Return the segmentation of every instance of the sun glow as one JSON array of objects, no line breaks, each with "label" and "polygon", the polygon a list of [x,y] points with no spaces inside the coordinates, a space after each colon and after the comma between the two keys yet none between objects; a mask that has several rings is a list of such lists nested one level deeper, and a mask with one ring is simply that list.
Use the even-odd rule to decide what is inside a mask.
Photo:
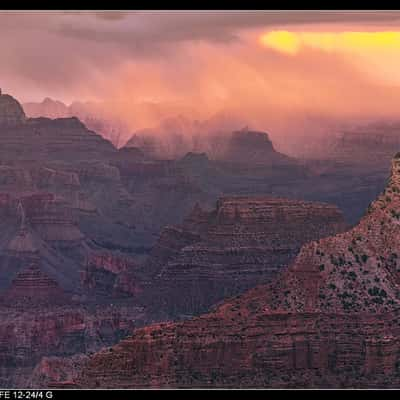
[{"label": "sun glow", "polygon": [[278,31],[271,31],[260,36],[259,40],[261,45],[286,54],[295,55],[303,49],[308,48],[316,49],[331,52],[354,52],[377,51],[396,52],[400,53],[400,32],[387,31],[377,32],[300,32]]}]

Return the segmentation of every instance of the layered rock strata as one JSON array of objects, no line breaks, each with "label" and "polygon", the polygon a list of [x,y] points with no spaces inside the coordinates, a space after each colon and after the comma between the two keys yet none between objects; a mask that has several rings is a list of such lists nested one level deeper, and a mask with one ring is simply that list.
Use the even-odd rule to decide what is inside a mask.
[{"label": "layered rock strata", "polygon": [[91,295],[102,296],[110,296],[114,298],[118,298],[126,296],[133,296],[139,294],[141,291],[138,280],[134,275],[138,267],[133,259],[126,256],[108,252],[98,252],[90,254],[85,268],[81,276],[81,280],[83,285]]},{"label": "layered rock strata", "polygon": [[[43,387],[39,378],[33,380],[32,374],[35,375],[34,368],[43,360],[43,364],[48,357],[72,357],[76,359],[99,350],[105,346],[109,346],[126,336],[134,327],[143,315],[143,311],[139,308],[131,306],[127,307],[116,307],[109,305],[103,305],[94,310],[88,309],[82,305],[61,304],[41,305],[35,309],[31,308],[0,307],[1,322],[0,327],[0,387]],[[55,380],[55,371],[50,371],[54,374],[48,377],[48,381]],[[59,380],[67,380],[60,375]]]},{"label": "layered rock strata", "polygon": [[400,154],[393,160],[391,177],[384,192],[372,204],[358,225],[346,232],[305,244],[288,270],[269,285],[258,287],[221,305],[211,313],[185,322],[160,324],[138,330],[132,336],[111,349],[102,351],[89,359],[76,382],[82,387],[325,387],[397,387],[400,383],[400,286],[400,269],[398,265],[400,250]]},{"label": "layered rock strata", "polygon": [[204,312],[211,305],[227,297],[237,294],[258,284],[268,282],[294,258],[302,245],[308,241],[327,236],[345,230],[345,222],[339,210],[334,206],[326,204],[261,197],[225,197],[218,200],[216,208],[210,212],[204,211],[197,205],[182,225],[164,229],[147,263],[147,268],[155,274],[153,286],[159,288],[153,296],[161,303],[156,305],[171,315],[190,314]]}]

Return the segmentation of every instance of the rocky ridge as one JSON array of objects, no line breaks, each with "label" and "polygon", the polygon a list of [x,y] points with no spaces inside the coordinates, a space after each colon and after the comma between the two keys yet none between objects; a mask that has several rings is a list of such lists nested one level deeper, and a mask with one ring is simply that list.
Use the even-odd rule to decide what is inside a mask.
[{"label": "rocky ridge", "polygon": [[349,231],[304,245],[289,269],[268,286],[260,286],[224,303],[211,313],[180,323],[165,323],[137,330],[134,335],[109,350],[105,350],[93,356],[83,366],[82,373],[75,382],[82,387],[327,387],[397,387],[400,382],[400,326],[398,317],[400,313],[399,269],[398,265],[400,226],[399,218],[400,202],[400,154],[393,159],[391,176],[385,190],[372,204],[358,225]]}]

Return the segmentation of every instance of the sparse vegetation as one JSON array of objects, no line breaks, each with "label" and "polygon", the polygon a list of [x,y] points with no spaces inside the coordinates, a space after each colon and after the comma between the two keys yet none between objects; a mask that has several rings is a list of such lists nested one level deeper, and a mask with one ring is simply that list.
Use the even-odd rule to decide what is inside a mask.
[{"label": "sparse vegetation", "polygon": [[400,219],[400,212],[396,212],[396,211],[392,209],[391,212],[392,217],[398,220]]},{"label": "sparse vegetation", "polygon": [[348,277],[354,281],[356,280],[357,276],[355,272],[353,271],[351,271],[348,273]]},{"label": "sparse vegetation", "polygon": [[372,288],[368,289],[368,294],[372,297],[374,297],[373,301],[376,303],[383,304],[383,299],[387,297],[387,294],[385,290],[383,289],[379,289],[379,288],[375,286]]},{"label": "sparse vegetation", "polygon": [[364,253],[361,257],[363,263],[366,263],[369,257],[369,256],[365,254]]}]

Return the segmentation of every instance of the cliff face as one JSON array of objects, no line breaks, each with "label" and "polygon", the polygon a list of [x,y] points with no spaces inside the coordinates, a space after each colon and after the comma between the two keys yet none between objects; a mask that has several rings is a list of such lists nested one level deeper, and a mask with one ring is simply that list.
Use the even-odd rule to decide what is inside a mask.
[{"label": "cliff face", "polygon": [[397,325],[398,313],[375,316],[303,313],[299,314],[272,314],[262,309],[265,299],[263,293],[252,291],[247,298],[242,298],[237,302],[226,303],[219,311],[185,323],[158,325],[136,331],[132,338],[124,340],[110,350],[104,350],[91,357],[82,367],[82,372],[75,381],[78,387],[91,388],[101,387],[114,388],[168,387],[177,388],[216,388],[220,387],[241,388],[305,388],[316,387],[329,388],[352,387],[398,387],[399,381],[397,366],[398,338],[399,330]]},{"label": "cliff face", "polygon": [[227,161],[251,165],[292,164],[296,164],[295,160],[278,152],[274,149],[273,145],[269,138],[267,133],[254,131],[245,130],[233,132],[231,137],[227,144],[227,147],[223,159]]},{"label": "cliff face", "polygon": [[211,313],[185,322],[160,324],[142,329],[110,350],[105,350],[90,358],[76,382],[83,387],[383,387],[397,387],[400,383],[400,341],[400,301],[398,257],[400,253],[400,224],[399,220],[400,200],[400,158],[394,158],[391,177],[384,192],[372,204],[358,225],[349,231],[304,245],[290,268],[268,286],[260,286],[223,304]]},{"label": "cliff face", "polygon": [[40,193],[20,198],[25,209],[27,221],[44,240],[54,245],[62,248],[79,245],[85,237],[79,229],[78,224],[73,214],[72,209],[66,201],[61,198],[57,198],[53,193]]},{"label": "cliff face", "polygon": [[6,94],[2,94],[0,89],[0,127],[4,128],[8,128],[20,125],[24,123],[26,119],[25,114],[20,104],[11,96]]},{"label": "cliff face", "polygon": [[38,387],[39,377],[35,382],[29,383],[30,376],[36,365],[44,358],[44,363],[48,357],[78,357],[83,354],[93,352],[117,342],[133,329],[142,312],[140,308],[131,307],[113,307],[109,305],[104,305],[96,310],[90,310],[77,304],[47,305],[35,303],[37,307],[26,310],[26,304],[19,307],[0,307],[1,322],[0,327],[0,346],[1,350],[0,363],[0,386],[5,387]]},{"label": "cliff face", "polygon": [[65,293],[55,280],[51,278],[43,272],[37,264],[33,263],[27,266],[29,267],[21,269],[9,287],[2,296],[4,304],[15,306],[17,303],[26,308],[30,308],[34,305],[36,306],[52,304],[59,304],[68,303],[68,298]]},{"label": "cliff face", "polygon": [[[228,144],[224,136],[215,138],[206,145],[194,142],[194,152],[178,160],[150,160],[141,150],[128,148],[117,151],[110,143],[88,129],[77,118],[25,118],[17,102],[1,96],[7,105],[0,113],[0,185],[0,213],[2,220],[0,235],[0,329],[2,333],[0,367],[4,386],[25,386],[27,377],[39,361],[32,380],[62,380],[67,387],[77,375],[71,369],[78,365],[81,352],[96,351],[121,339],[132,327],[170,316],[182,316],[203,310],[223,297],[238,293],[255,284],[270,280],[281,266],[290,262],[303,243],[341,230],[342,218],[335,207],[259,197],[264,195],[332,201],[335,195],[347,201],[347,193],[354,194],[356,208],[360,205],[358,189],[375,187],[369,179],[361,181],[353,174],[333,176],[321,174],[321,180],[309,179],[304,167],[276,152],[266,134],[254,132],[240,133],[230,143],[230,155],[226,161],[212,161],[201,150],[220,159]],[[198,201],[203,207],[212,206],[222,194],[243,195],[242,199],[225,197],[211,213],[197,206],[186,221],[180,223]],[[173,135],[164,144],[181,155],[187,151],[181,137]],[[143,268],[139,265],[165,225],[170,225],[163,232],[148,264]],[[63,116],[62,105],[56,103],[53,117]],[[126,313],[114,323],[109,317]],[[62,358],[71,355],[71,359],[63,366]],[[147,307],[142,313],[137,311],[138,304]],[[60,373],[52,376],[52,364]],[[240,151],[241,145],[247,154],[243,159]],[[168,130],[174,133],[175,125],[171,123]],[[51,340],[44,334],[44,330],[50,332]],[[368,192],[367,199],[375,197]]]},{"label": "cliff face", "polygon": [[110,296],[113,298],[120,298],[126,296],[131,296],[141,294],[140,281],[135,275],[136,271],[138,267],[134,261],[127,256],[120,255],[105,251],[96,253],[90,255],[85,268],[82,272],[81,279],[83,285],[87,290],[90,295],[101,296]]},{"label": "cliff face", "polygon": [[[127,293],[134,293],[136,282],[131,276],[135,264],[128,255],[121,255],[113,249],[113,241],[108,249],[102,247],[104,237],[112,237],[119,243],[135,243],[132,226],[122,226],[117,219],[122,219],[129,225],[130,219],[125,217],[133,200],[122,184],[120,170],[107,161],[119,153],[110,143],[88,129],[76,118],[50,120],[45,118],[26,119],[18,102],[9,96],[0,95],[0,211],[2,226],[0,233],[0,387],[26,387],[30,374],[43,357],[66,357],[97,350],[120,340],[138,323],[143,325],[145,314]],[[107,274],[111,274],[113,291],[109,290]]]},{"label": "cliff face", "polygon": [[[382,153],[378,138],[385,136],[395,137],[399,126],[363,127],[358,139],[367,139],[365,133],[372,132],[372,142],[367,141],[367,150],[360,144],[361,140],[349,138],[344,150],[339,142],[337,151],[329,146],[329,152],[323,157],[343,160],[340,164],[327,168],[328,161],[324,160],[322,168],[327,172],[313,175],[314,168],[278,152],[266,133],[244,130],[231,133],[249,122],[237,120],[231,115],[220,115],[207,122],[189,123],[180,118],[166,123],[153,131],[144,133],[141,138],[133,138],[128,145],[142,148],[141,157],[156,156],[161,159],[181,157],[188,152],[206,152],[211,159],[209,168],[191,166],[189,162],[175,163],[183,165],[189,186],[172,171],[167,177],[165,172],[173,162],[148,163],[133,154],[126,158],[115,149],[107,156],[122,172],[124,183],[129,179],[128,191],[137,198],[132,214],[140,235],[134,237],[125,230],[120,240],[129,235],[129,239],[122,246],[129,247],[128,242],[142,242],[139,247],[149,247],[154,244],[153,240],[165,224],[176,224],[182,216],[187,214],[197,201],[204,205],[212,205],[218,197],[224,194],[241,195],[259,195],[270,194],[280,197],[328,202],[336,205],[342,209],[348,221],[355,224],[361,216],[361,212],[382,189],[387,175],[387,165],[397,142],[389,138]],[[102,134],[106,139],[114,135],[113,143],[117,143],[120,129],[113,123],[113,118],[101,108],[90,117],[91,113],[85,112],[85,103],[70,108],[48,99],[38,106],[24,105],[28,117],[46,116],[54,118],[77,116],[88,128]],[[82,130],[81,141],[86,150],[80,150],[75,142],[72,150],[58,151],[54,157],[66,159],[88,157],[98,159],[104,155],[102,144],[90,140],[99,151],[87,150],[92,146]],[[14,145],[12,160],[33,156],[26,147]],[[378,171],[372,172],[375,167],[371,162],[355,162],[360,158],[366,161],[376,160]],[[106,239],[116,246],[115,233]],[[52,129],[56,129],[59,123],[52,123]],[[308,134],[303,137],[304,142],[310,139]],[[167,203],[159,202],[159,198],[165,198]],[[171,191],[175,188],[179,191],[175,194]],[[182,210],[181,216],[174,211]],[[42,151],[47,145],[41,144]],[[13,132],[12,137],[20,135]],[[164,170],[162,178],[160,169]],[[98,119],[104,122],[97,124]],[[7,159],[6,153],[2,159]]]},{"label": "cliff face", "polygon": [[[398,273],[397,267],[399,227],[400,191],[400,158],[394,158],[392,162],[391,176],[384,191],[369,207],[366,214],[360,221],[358,225],[349,231],[331,238],[323,239],[316,243],[310,243],[303,248],[291,269],[291,273],[285,277],[284,285],[290,286],[290,290],[297,288],[295,296],[290,296],[283,304],[288,307],[297,310],[304,310],[309,307],[331,312],[337,309],[352,312],[386,313],[397,309]],[[301,287],[307,287],[306,281],[315,283],[318,290],[313,299],[303,291]],[[282,299],[277,297],[272,305],[275,309],[281,307]],[[314,279],[307,279],[307,275],[314,276]]]},{"label": "cliff face", "polygon": [[376,121],[378,122],[363,125],[346,130],[339,135],[331,146],[330,150],[326,157],[333,158],[347,162],[360,164],[364,166],[368,165],[372,168],[377,169],[377,168],[386,170],[393,155],[393,149],[396,149],[400,145],[399,122],[392,122]]},{"label": "cliff face", "polygon": [[31,118],[39,118],[44,117],[54,119],[76,117],[80,119],[89,129],[99,133],[105,138],[111,141],[115,146],[119,146],[124,139],[129,135],[130,131],[129,127],[122,121],[112,116],[107,113],[112,106],[108,105],[106,109],[96,107],[96,103],[83,103],[75,102],[68,106],[59,101],[46,98],[40,103],[24,103],[23,106],[27,116]]},{"label": "cliff face", "polygon": [[302,245],[308,241],[327,236],[344,230],[345,224],[340,211],[334,206],[321,203],[314,203],[264,197],[225,197],[218,200],[216,208],[210,212],[204,211],[197,205],[181,226],[169,227],[164,230],[147,263],[147,268],[157,275],[154,279],[154,292],[150,287],[149,291],[154,300],[154,307],[164,310],[169,315],[192,314],[206,311],[208,307],[224,298],[237,294],[258,284],[268,282],[294,258]]},{"label": "cliff face", "polygon": [[26,118],[23,108],[17,100],[0,92],[0,122],[1,132],[0,139],[2,160],[25,160],[44,159],[48,160],[61,159],[71,160],[82,159],[101,159],[115,152],[115,147],[108,141],[104,139],[99,135],[87,129],[76,117],[51,119],[47,118]]},{"label": "cliff face", "polygon": [[[15,193],[5,196],[1,208],[4,226],[0,238],[0,299],[3,295],[2,290],[9,290],[13,280],[21,273],[20,280],[24,277],[28,278],[29,274],[25,276],[22,272],[32,265],[42,274],[44,279],[54,280],[65,290],[70,294],[78,292],[79,272],[82,263],[90,249],[90,241],[81,232],[69,206],[52,193],[41,192],[32,194],[19,195]],[[33,275],[28,279],[32,294],[35,290],[34,282],[38,283],[38,294],[42,283],[40,279],[35,280]]]},{"label": "cliff face", "polygon": [[52,120],[44,118],[28,119],[25,124],[16,126],[15,128],[4,131],[1,136],[2,152],[3,159],[10,159],[11,156],[15,159],[27,160],[38,159],[54,160],[101,159],[117,151],[110,142],[104,139],[100,135],[88,130],[76,117],[70,118],[63,118]]}]

